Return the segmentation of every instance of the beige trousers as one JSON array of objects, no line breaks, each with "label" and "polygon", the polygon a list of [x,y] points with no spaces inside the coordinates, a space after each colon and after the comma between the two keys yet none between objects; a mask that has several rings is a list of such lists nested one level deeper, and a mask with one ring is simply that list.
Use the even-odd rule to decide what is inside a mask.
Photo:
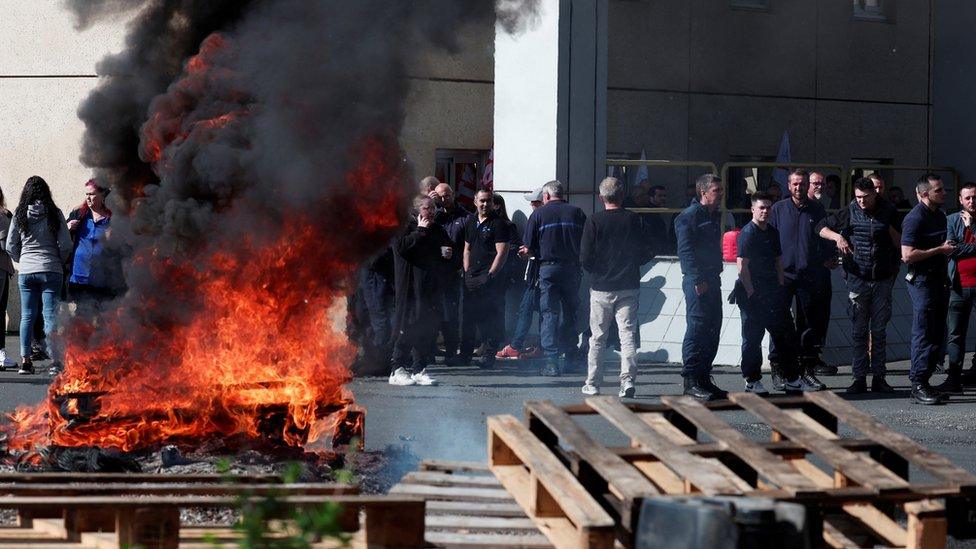
[{"label": "beige trousers", "polygon": [[636,345],[637,316],[639,297],[639,289],[606,292],[591,290],[590,297],[590,327],[592,334],[589,345],[587,383],[598,387],[602,381],[602,370],[600,360],[600,355],[604,348],[611,323],[616,321],[621,347],[621,366],[620,379],[621,383],[628,381],[632,383],[636,381],[637,372]]}]

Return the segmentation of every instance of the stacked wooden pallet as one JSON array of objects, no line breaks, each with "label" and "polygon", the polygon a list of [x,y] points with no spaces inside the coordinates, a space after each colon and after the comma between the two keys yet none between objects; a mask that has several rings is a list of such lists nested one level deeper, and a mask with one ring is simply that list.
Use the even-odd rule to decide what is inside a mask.
[{"label": "stacked wooden pallet", "polygon": [[[16,474],[0,475],[0,508],[17,510],[19,523],[16,527],[0,528],[0,545],[41,549],[90,547],[97,548],[139,547],[147,548],[212,547],[211,538],[231,543],[240,536],[229,527],[188,527],[180,524],[180,510],[191,508],[236,508],[243,499],[258,500],[272,494],[281,506],[294,508],[318,506],[326,502],[342,503],[341,528],[353,534],[356,544],[373,547],[422,547],[424,543],[424,502],[421,498],[406,496],[359,496],[357,486],[342,484],[282,484],[274,477],[251,476],[235,477],[234,484],[217,475],[86,475],[47,473],[22,475]],[[330,547],[335,545],[324,541],[319,547]]]},{"label": "stacked wooden pallet", "polygon": [[[702,404],[686,397],[663,397],[660,405],[626,405],[611,397],[591,397],[584,404],[560,408],[547,401],[526,402],[524,424],[511,416],[496,416],[488,419],[490,468],[542,532],[557,547],[611,547],[616,542],[634,545],[639,512],[644,498],[693,494],[763,497],[806,504],[815,535],[831,546],[945,547],[948,527],[960,531],[973,526],[976,498],[976,477],[863,413],[833,393],[825,392],[802,396],[764,399],[752,394],[732,394],[728,401]],[[630,447],[609,447],[596,441],[576,417],[597,414],[629,438]],[[746,411],[772,430],[772,441],[757,441],[715,412]],[[861,434],[857,438],[842,438],[837,435],[840,421]],[[932,481],[909,482],[910,466],[924,471]],[[906,527],[898,521],[907,516]]]},{"label": "stacked wooden pallet", "polygon": [[486,463],[435,461],[422,461],[419,470],[407,474],[390,491],[391,495],[417,497],[426,499],[425,540],[429,546],[444,547],[551,547],[550,543],[491,472]]}]

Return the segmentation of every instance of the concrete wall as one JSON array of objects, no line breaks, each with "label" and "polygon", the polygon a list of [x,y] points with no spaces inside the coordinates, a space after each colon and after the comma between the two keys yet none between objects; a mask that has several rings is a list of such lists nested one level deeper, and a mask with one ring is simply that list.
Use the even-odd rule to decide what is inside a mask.
[{"label": "concrete wall", "polygon": [[[854,19],[851,2],[825,1],[794,2],[770,1],[768,11],[733,9],[730,0],[613,0],[609,6],[608,151],[636,153],[643,148],[651,159],[706,160],[720,165],[734,156],[776,156],[782,132],[789,131],[793,161],[849,164],[852,158],[890,158],[897,164],[929,164],[929,41],[931,33],[928,0],[887,3],[894,7],[887,23]],[[673,207],[683,202],[683,177],[661,177],[669,185]],[[918,174],[901,174],[895,181],[905,189]]]},{"label": "concrete wall", "polygon": [[[640,340],[639,356],[642,361],[680,363],[682,342],[685,332],[685,306],[681,283],[680,265],[673,259],[654,260],[643,267],[639,310]],[[826,362],[841,366],[849,366],[852,358],[851,325],[847,311],[847,289],[840,269],[835,269],[832,278],[831,318],[823,355]],[[715,364],[741,365],[741,323],[738,307],[725,301],[737,277],[735,264],[726,263],[722,274],[723,318],[719,349]],[[891,320],[887,328],[887,361],[904,360],[910,357],[911,302],[902,276],[898,276],[893,291]],[[763,341],[764,357],[768,351],[769,337],[767,333]],[[970,333],[967,349],[976,341],[976,334]]]},{"label": "concrete wall", "polygon": [[413,178],[417,180],[434,172],[436,148],[491,150],[493,143],[494,65],[494,42],[495,31],[493,21],[484,21],[464,26],[454,38],[459,46],[456,50],[415,56],[408,65],[408,73],[411,78],[411,91],[407,103],[407,112],[401,137],[401,144],[411,165]]},{"label": "concrete wall", "polygon": [[956,166],[964,180],[976,180],[976,157],[972,153],[972,145],[976,140],[976,106],[972,100],[976,95],[976,59],[972,54],[971,38],[973,30],[976,26],[976,5],[966,0],[940,0],[933,5],[935,26],[938,30],[934,37],[933,90],[933,158],[935,162]]}]

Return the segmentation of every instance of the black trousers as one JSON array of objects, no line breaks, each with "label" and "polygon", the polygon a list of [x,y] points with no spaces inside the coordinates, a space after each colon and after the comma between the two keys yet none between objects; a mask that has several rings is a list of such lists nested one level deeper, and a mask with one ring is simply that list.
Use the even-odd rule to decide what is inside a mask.
[{"label": "black trousers", "polygon": [[473,290],[465,287],[463,295],[462,320],[464,327],[461,334],[460,351],[460,356],[468,359],[472,354],[474,349],[479,343],[484,342],[486,346],[484,355],[489,362],[494,360],[504,336],[504,295],[501,291],[500,280],[495,279],[481,287]]},{"label": "black trousers", "polygon": [[398,367],[402,367],[410,373],[417,373],[423,370],[427,364],[433,362],[432,348],[437,334],[438,325],[436,321],[422,320],[403,327],[396,335],[393,347],[391,370],[395,371]]},{"label": "black trousers", "polygon": [[[819,357],[824,343],[829,322],[832,291],[829,271],[822,273],[808,274],[802,273],[795,279],[787,278],[783,287],[783,293],[787,308],[795,308],[795,316],[791,315],[792,326],[798,339],[796,349],[796,354],[804,365],[808,365]],[[773,341],[770,346],[769,359],[771,364],[777,365],[783,363],[785,359],[778,350],[778,342]]]},{"label": "black trousers", "polygon": [[778,346],[779,374],[790,381],[800,374],[796,348],[796,334],[793,328],[793,319],[785,299],[785,291],[777,286],[762,288],[751,297],[737,301],[740,310],[741,322],[742,352],[741,369],[743,377],[750,382],[758,381],[761,377],[762,351],[761,346],[765,332],[770,332],[770,341]]},{"label": "black trousers", "polygon": [[949,299],[947,323],[948,336],[947,340],[948,368],[950,373],[958,373],[962,371],[966,346],[966,341],[970,317],[976,298],[976,288],[962,288],[951,290]]}]

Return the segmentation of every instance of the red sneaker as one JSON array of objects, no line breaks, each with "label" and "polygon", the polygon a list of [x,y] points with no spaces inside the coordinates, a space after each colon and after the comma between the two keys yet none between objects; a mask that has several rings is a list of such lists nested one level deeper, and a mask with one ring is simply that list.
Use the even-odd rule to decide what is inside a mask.
[{"label": "red sneaker", "polygon": [[542,357],[542,351],[537,347],[529,347],[520,353],[520,359],[533,359]]},{"label": "red sneaker", "polygon": [[510,345],[506,345],[502,350],[496,353],[496,359],[517,359],[521,358],[519,351],[515,349]]}]

